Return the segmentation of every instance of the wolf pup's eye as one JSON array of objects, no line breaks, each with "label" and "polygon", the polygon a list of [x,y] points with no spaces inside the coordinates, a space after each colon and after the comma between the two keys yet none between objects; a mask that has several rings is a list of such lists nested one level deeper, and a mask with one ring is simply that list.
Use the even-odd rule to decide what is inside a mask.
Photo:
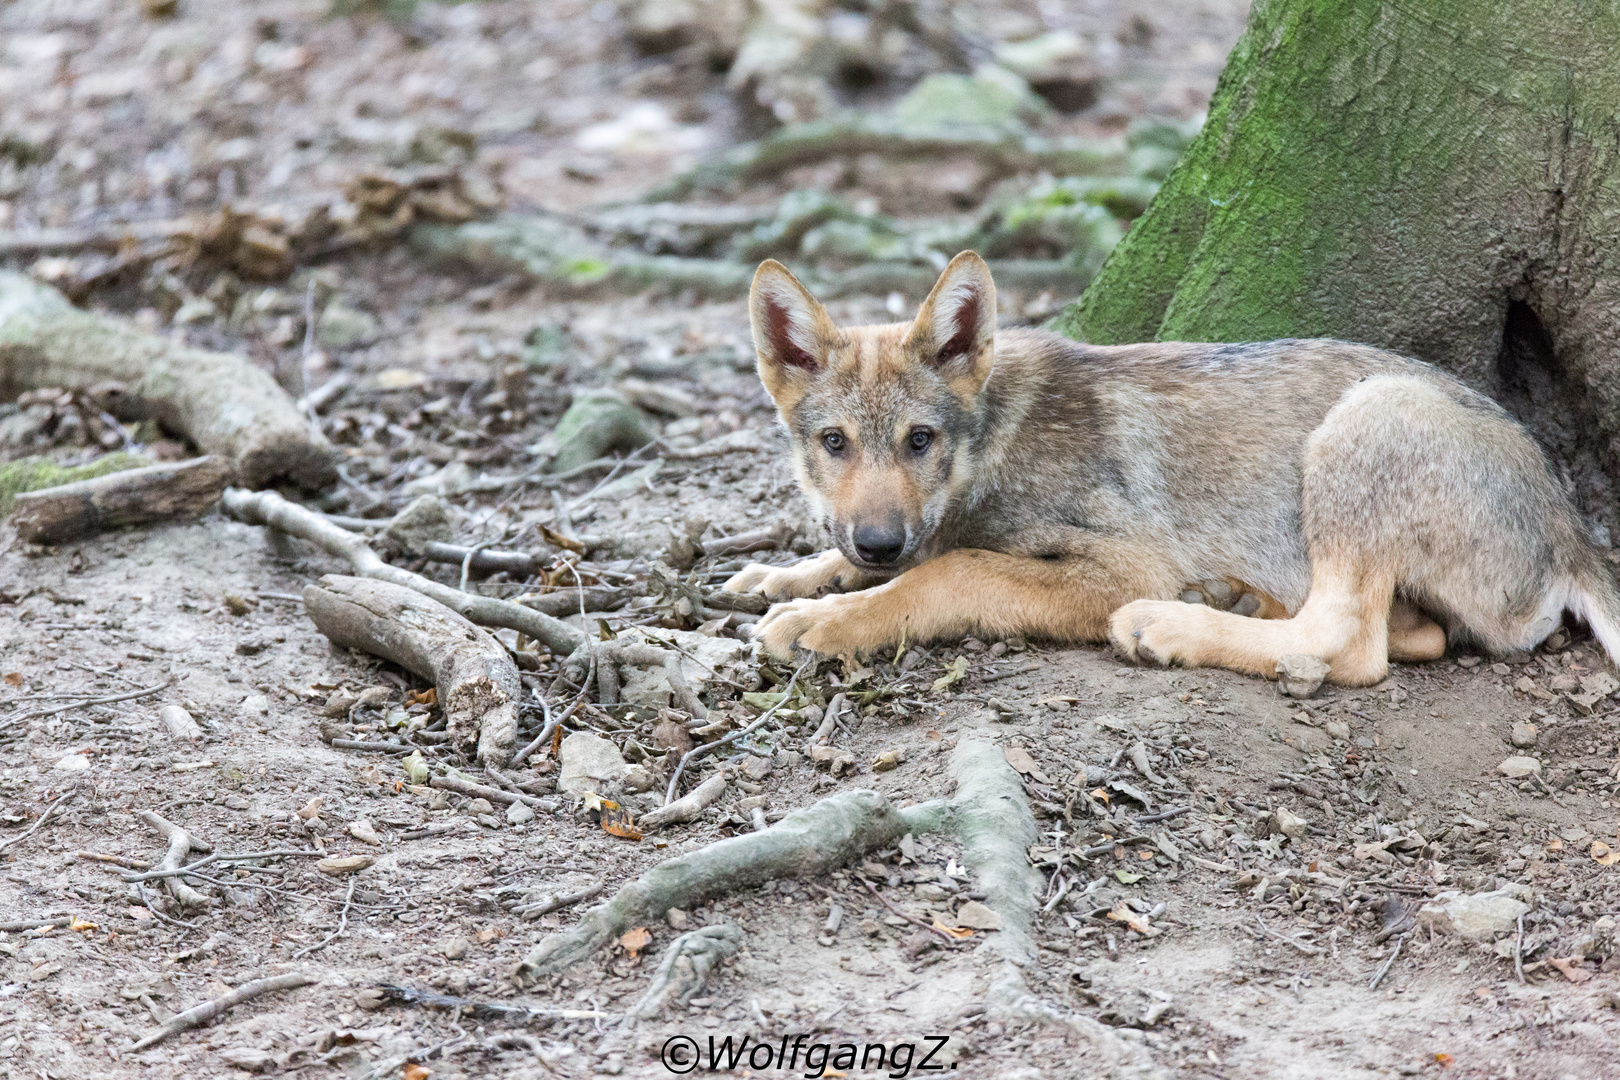
[{"label": "wolf pup's eye", "polygon": [[911,450],[915,453],[920,454],[926,451],[931,445],[934,439],[934,433],[924,428],[917,428],[912,431],[909,437],[908,444]]},{"label": "wolf pup's eye", "polygon": [[841,432],[831,431],[822,435],[822,443],[828,454],[837,455],[846,450],[847,440]]}]

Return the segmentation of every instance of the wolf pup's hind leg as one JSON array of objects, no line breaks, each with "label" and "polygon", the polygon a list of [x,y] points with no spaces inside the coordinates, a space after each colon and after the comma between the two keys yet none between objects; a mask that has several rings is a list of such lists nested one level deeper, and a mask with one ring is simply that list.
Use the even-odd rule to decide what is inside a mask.
[{"label": "wolf pup's hind leg", "polygon": [[1165,664],[1216,666],[1272,677],[1279,657],[1296,652],[1320,657],[1330,665],[1330,681],[1355,686],[1380,681],[1390,658],[1426,659],[1438,654],[1443,641],[1432,628],[1394,607],[1397,589],[1495,653],[1534,647],[1552,631],[1566,608],[1585,618],[1613,657],[1620,646],[1620,602],[1607,569],[1538,448],[1518,425],[1492,402],[1468,390],[1421,376],[1387,375],[1362,380],[1334,407],[1307,443],[1302,492],[1305,536],[1312,565],[1311,592],[1294,618],[1272,622],[1241,619],[1194,605],[1139,601],[1122,607],[1110,620],[1110,637],[1126,655]]}]

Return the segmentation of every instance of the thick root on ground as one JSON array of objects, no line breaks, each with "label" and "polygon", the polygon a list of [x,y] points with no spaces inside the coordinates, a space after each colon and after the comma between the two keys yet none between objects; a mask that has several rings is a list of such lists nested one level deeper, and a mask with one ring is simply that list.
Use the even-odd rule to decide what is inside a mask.
[{"label": "thick root on ground", "polygon": [[476,744],[478,760],[495,765],[505,764],[516,743],[521,686],[516,667],[504,647],[453,610],[411,589],[385,582],[329,574],[303,591],[305,610],[320,631],[335,644],[380,656],[434,682],[451,737],[457,744]]},{"label": "thick root on ground", "polygon": [[191,438],[204,452],[228,459],[243,482],[256,487],[282,477],[315,489],[336,479],[332,448],[298,411],[290,397],[270,376],[243,357],[183,346],[168,338],[142,331],[125,321],[76,309],[60,293],[23,275],[0,271],[0,394],[10,399],[27,390],[49,387],[83,389],[115,382],[127,393],[128,412],[144,414]]},{"label": "thick root on ground", "polygon": [[633,1019],[654,1019],[673,1006],[682,1006],[703,989],[711,972],[721,961],[737,952],[744,939],[743,930],[731,924],[716,924],[680,935],[669,946],[645,993],[626,1014]]},{"label": "thick root on ground", "polygon": [[859,790],[836,794],[792,814],[768,830],[734,836],[659,864],[619,890],[612,899],[589,910],[575,927],[540,940],[518,967],[517,978],[526,984],[559,971],[588,956],[635,925],[662,918],[670,908],[689,908],[709,899],[778,879],[822,876],[869,851],[894,843],[907,833],[923,832],[943,804],[931,803],[900,810],[875,791]]}]

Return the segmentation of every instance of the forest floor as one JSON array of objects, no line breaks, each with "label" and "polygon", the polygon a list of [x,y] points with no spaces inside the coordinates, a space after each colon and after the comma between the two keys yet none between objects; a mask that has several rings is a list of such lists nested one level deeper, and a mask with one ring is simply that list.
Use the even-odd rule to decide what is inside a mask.
[{"label": "forest floor", "polygon": [[[733,1074],[908,1075],[946,1067],[965,1077],[1123,1076],[1081,1026],[1003,1022],[985,1008],[996,929],[953,940],[913,925],[962,926],[979,890],[953,839],[910,836],[820,880],[774,882],[665,916],[558,976],[519,989],[512,972],[535,941],[564,931],[594,899],[529,918],[518,909],[602,883],[606,895],[655,864],[850,788],[874,788],[899,805],[949,796],[948,752],[968,737],[994,741],[1021,775],[1041,833],[1028,855],[1045,888],[1023,981],[1058,1014],[1099,1020],[1167,1076],[1620,1078],[1620,868],[1602,853],[1620,846],[1620,719],[1603,655],[1580,633],[1561,632],[1536,655],[1396,667],[1380,686],[1292,701],[1272,684],[1220,672],[1140,670],[1099,648],[969,639],[808,669],[783,713],[731,761],[727,793],[699,819],[634,840],[605,832],[594,799],[555,799],[530,816],[407,780],[398,754],[335,748],[321,737],[404,738],[434,715],[420,678],[329,644],[301,610],[303,588],[343,563],[215,511],[203,520],[40,548],[0,539],[0,1079],[273,1075],[432,1078],[670,1075],[658,1056],[671,1038],[883,1044],[895,1055],[884,1068],[736,1065]],[[702,653],[711,720],[750,722],[791,673],[758,661],[739,632],[751,617],[691,604],[749,559],[701,554],[703,542],[768,529],[781,543],[752,557],[783,563],[820,547],[753,369],[744,301],[676,290],[638,294],[536,286],[522,275],[438,264],[389,239],[330,247],[275,283],[198,262],[125,265],[70,250],[10,255],[89,306],[262,363],[296,395],[341,373],[350,380],[318,416],[343,460],[344,484],[312,499],[325,512],[380,519],[425,492],[449,506],[456,542],[548,553],[546,572],[524,582],[428,564],[421,572],[495,596],[597,587],[619,596],[583,619],[590,632],[648,632]],[[579,214],[631,198],[762,129],[695,46],[649,55],[632,45],[623,8],[559,0],[330,15],[326,2],[182,3],[173,18],[148,19],[139,4],[19,0],[0,8],[0,230],[89,229],[242,206],[288,221],[370,172],[450,169],[497,182],[507,211]],[[975,35],[1013,41],[1058,26],[1083,36],[1094,72],[1080,102],[1037,121],[1044,135],[1115,137],[1143,116],[1185,122],[1203,109],[1247,6],[1226,0],[961,5]],[[736,196],[750,206],[814,188],[898,221],[975,212],[997,183],[972,161],[895,162],[867,153],[771,176]],[[613,474],[479,491],[478,478],[523,475],[577,390],[618,386],[667,449],[729,440],[730,452],[695,459],[647,452]],[[618,1025],[678,931],[721,922],[741,927],[744,945],[682,1009],[628,1030]],[[373,859],[355,875],[305,857],[264,857],[192,880],[208,902],[187,907],[127,875],[164,855],[141,811],[154,811],[226,854],[293,849]],[[672,744],[656,686],[571,717],[659,782]],[[65,396],[0,417],[1,454],[94,457]],[[134,1054],[129,1044],[179,1011],[252,980],[289,972],[313,978]],[[597,1016],[521,1021],[378,999],[377,983]],[[922,298],[888,291],[831,300],[838,322],[886,321]],[[557,708],[575,699],[557,659],[528,653],[523,685]],[[1493,891],[1477,940],[1418,909]],[[1065,296],[1007,289],[1003,324],[1043,319]],[[597,792],[640,814],[662,803],[662,787],[613,779]],[[548,747],[506,777],[529,792],[550,793],[559,774]],[[179,704],[202,726],[196,742],[172,742],[158,710]],[[428,742],[427,765],[491,784],[479,768]],[[810,735],[841,693],[829,754],[810,755]],[[848,91],[866,109],[905,89],[878,81]],[[306,299],[321,310],[316,351],[305,343]],[[1504,776],[1506,758],[1531,758],[1534,773]]]}]

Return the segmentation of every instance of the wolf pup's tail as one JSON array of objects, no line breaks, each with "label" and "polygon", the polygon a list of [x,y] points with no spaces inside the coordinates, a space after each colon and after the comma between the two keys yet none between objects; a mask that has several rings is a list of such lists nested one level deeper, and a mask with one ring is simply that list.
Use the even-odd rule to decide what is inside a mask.
[{"label": "wolf pup's tail", "polygon": [[1579,576],[1570,596],[1568,607],[1576,616],[1585,621],[1614,665],[1620,668],[1620,593],[1606,568],[1599,566]]}]

